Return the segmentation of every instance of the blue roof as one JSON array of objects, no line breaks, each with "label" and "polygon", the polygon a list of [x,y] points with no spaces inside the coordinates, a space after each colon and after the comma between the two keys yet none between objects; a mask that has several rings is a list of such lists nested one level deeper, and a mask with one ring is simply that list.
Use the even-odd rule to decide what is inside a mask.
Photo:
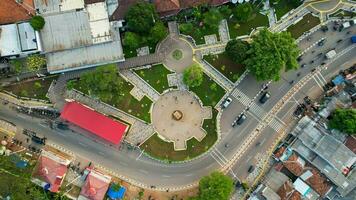
[{"label": "blue roof", "polygon": [[116,192],[113,188],[113,184],[109,189],[109,192],[108,190],[107,194],[110,198],[111,199],[122,199],[124,197],[126,189],[125,187],[119,187],[121,188],[117,191]]},{"label": "blue roof", "polygon": [[339,75],[335,77],[332,81],[335,85],[339,85],[345,81],[343,76],[341,75]]}]

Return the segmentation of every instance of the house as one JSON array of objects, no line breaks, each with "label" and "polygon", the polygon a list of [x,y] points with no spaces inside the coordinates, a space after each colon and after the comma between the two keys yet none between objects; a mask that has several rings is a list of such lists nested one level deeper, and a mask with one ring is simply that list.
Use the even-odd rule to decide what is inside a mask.
[{"label": "house", "polygon": [[89,169],[90,171],[86,178],[85,182],[81,190],[80,195],[77,200],[103,200],[108,189],[111,181],[111,177],[100,172],[94,169]]},{"label": "house", "polygon": [[305,116],[299,121],[297,125],[291,133],[296,139],[290,146],[291,150],[297,152],[302,158],[306,160],[319,170],[323,174],[336,185],[336,190],[343,198],[356,188],[356,172],[354,166],[356,162],[356,155],[340,141],[331,136],[325,128],[319,125],[307,116]]},{"label": "house", "polygon": [[104,0],[53,0],[49,1],[35,0],[36,11],[44,17],[46,23],[44,27],[40,32],[41,39],[43,44],[43,50],[46,55],[48,72],[52,74],[86,68],[111,63],[124,61],[124,57],[117,23],[109,21],[107,6]]},{"label": "house", "polygon": [[13,0],[1,0],[0,7],[0,25],[5,24],[12,24],[14,23],[28,21],[35,13],[34,5],[33,0],[25,0],[21,1]]},{"label": "house", "polygon": [[70,160],[67,159],[61,156],[55,154],[49,151],[42,151],[41,155],[39,158],[37,165],[35,166],[32,178],[32,182],[52,192],[58,192],[61,185],[67,172],[68,166],[70,164]]}]

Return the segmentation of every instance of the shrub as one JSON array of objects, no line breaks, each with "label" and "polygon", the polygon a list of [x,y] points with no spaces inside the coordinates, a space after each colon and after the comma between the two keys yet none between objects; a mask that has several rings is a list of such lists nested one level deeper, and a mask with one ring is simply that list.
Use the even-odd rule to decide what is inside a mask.
[{"label": "shrub", "polygon": [[34,15],[30,21],[30,25],[34,28],[33,29],[37,31],[41,30],[44,26],[45,25],[45,21],[43,17],[38,15],[35,16]]}]

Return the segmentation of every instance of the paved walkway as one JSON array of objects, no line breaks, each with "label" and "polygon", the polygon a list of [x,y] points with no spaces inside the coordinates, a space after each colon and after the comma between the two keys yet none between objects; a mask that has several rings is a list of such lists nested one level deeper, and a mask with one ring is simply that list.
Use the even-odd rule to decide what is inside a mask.
[{"label": "paved walkway", "polygon": [[172,35],[178,36],[179,34],[179,30],[178,25],[176,21],[172,21],[168,22],[168,25],[169,33]]},{"label": "paved walkway", "polygon": [[269,0],[265,0],[263,9],[266,13],[269,21],[269,25],[271,26],[275,24],[277,22],[277,18],[276,17],[274,8],[271,7],[270,4]]},{"label": "paved walkway", "polygon": [[139,76],[131,70],[122,70],[119,72],[122,77],[139,89],[139,90],[153,101],[157,101],[159,99],[160,95],[156,90]]},{"label": "paved walkway", "polygon": [[73,99],[86,105],[92,108],[101,113],[108,115],[114,116],[130,124],[131,125],[130,130],[125,137],[124,140],[130,143],[135,145],[139,144],[143,142],[147,139],[154,134],[153,127],[145,122],[110,105],[104,103],[100,101],[94,99],[75,90],[65,91],[64,97],[68,99]]},{"label": "paved walkway", "polygon": [[225,43],[227,43],[230,39],[229,31],[227,23],[227,20],[225,19],[221,21],[219,25],[219,32],[220,42]]}]

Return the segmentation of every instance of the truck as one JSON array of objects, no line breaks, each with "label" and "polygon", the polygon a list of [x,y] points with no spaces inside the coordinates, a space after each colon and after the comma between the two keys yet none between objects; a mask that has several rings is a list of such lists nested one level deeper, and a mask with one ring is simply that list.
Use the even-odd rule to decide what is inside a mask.
[{"label": "truck", "polygon": [[356,43],[356,35],[355,35],[351,37],[351,41],[353,44]]},{"label": "truck", "polygon": [[350,27],[351,25],[351,23],[349,22],[344,22],[341,26],[339,30],[340,31],[341,31]]},{"label": "truck", "polygon": [[327,59],[331,59],[332,58],[336,55],[336,51],[335,50],[331,50],[325,54],[325,56]]}]

